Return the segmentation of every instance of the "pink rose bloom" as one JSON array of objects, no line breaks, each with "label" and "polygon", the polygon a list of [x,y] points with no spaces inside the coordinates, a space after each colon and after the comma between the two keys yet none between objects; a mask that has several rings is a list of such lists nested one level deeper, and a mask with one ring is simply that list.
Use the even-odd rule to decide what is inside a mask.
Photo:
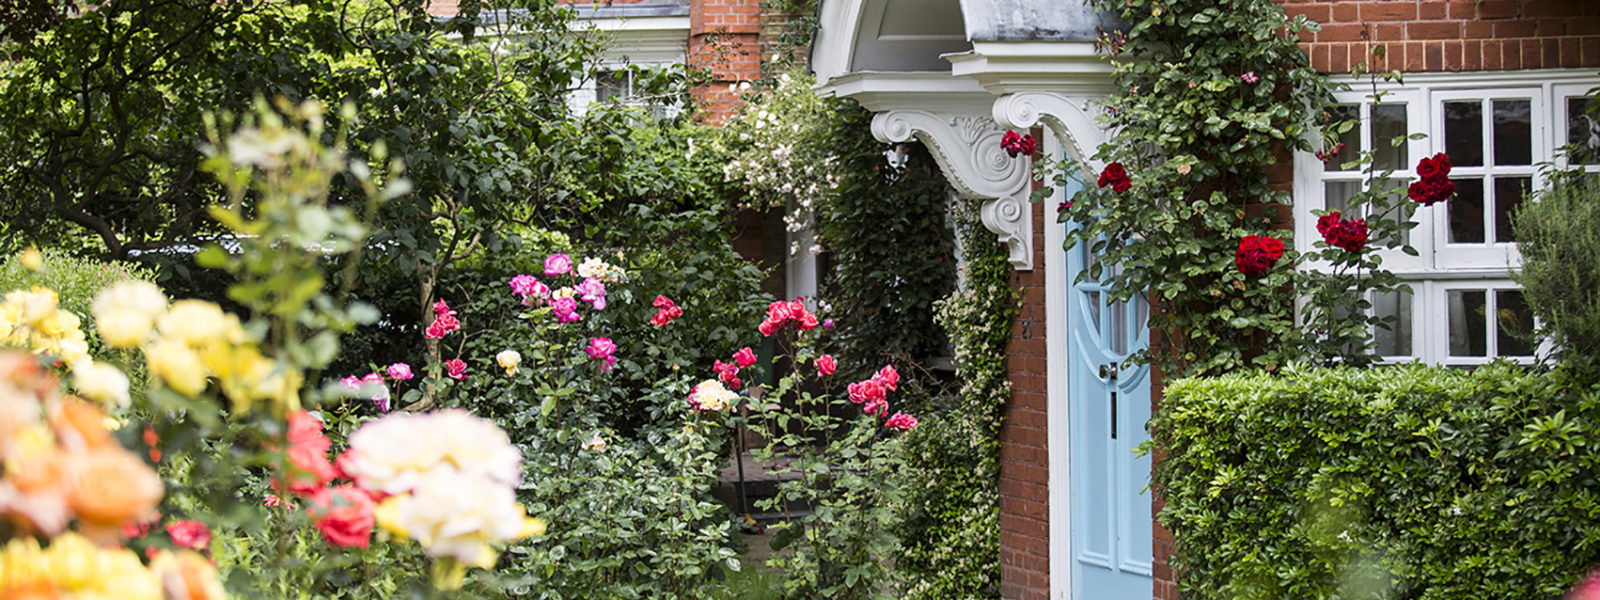
[{"label": "pink rose bloom", "polygon": [[835,325],[834,320],[830,318],[824,320],[821,324],[824,330],[831,330]]},{"label": "pink rose bloom", "polygon": [[742,348],[733,355],[733,359],[740,368],[748,367],[756,363],[758,359],[752,349],[748,347]]},{"label": "pink rose bloom", "polygon": [[577,306],[577,299],[570,297],[561,297],[551,301],[552,312],[560,323],[574,322],[582,319],[580,314],[576,312]]},{"label": "pink rose bloom", "polygon": [[881,401],[886,399],[886,391],[882,384],[877,380],[868,380],[852,383],[847,386],[850,401],[859,404],[871,401]]},{"label": "pink rose bloom", "polygon": [[534,294],[535,286],[540,284],[534,277],[524,274],[520,274],[513,277],[508,283],[515,295],[528,296]]},{"label": "pink rose bloom", "polygon": [[574,291],[580,294],[582,300],[586,302],[590,302],[595,310],[604,310],[606,307],[606,290],[604,284],[596,278],[586,278],[583,282],[574,287]]},{"label": "pink rose bloom", "polygon": [[[454,315],[454,311],[448,311],[446,312],[436,312],[436,318],[425,330],[425,338],[430,339],[438,339],[442,338],[449,333],[460,329],[460,324]],[[440,304],[444,303],[441,299]]]},{"label": "pink rose bloom", "polygon": [[672,300],[662,295],[658,295],[652,305],[658,308],[658,312],[651,320],[651,324],[657,327],[663,326],[682,315],[682,310],[674,304]]},{"label": "pink rose bloom", "polygon": [[563,275],[572,270],[572,260],[568,255],[559,253],[549,256],[544,263],[544,274],[548,277],[553,277]]},{"label": "pink rose bloom", "polygon": [[600,368],[601,372],[608,372],[612,370],[617,362],[617,358],[614,356],[609,356],[604,359]]},{"label": "pink rose bloom", "polygon": [[406,363],[401,362],[389,365],[386,370],[390,378],[397,380],[408,380],[414,377],[411,367]]},{"label": "pink rose bloom", "polygon": [[884,386],[889,391],[895,391],[900,377],[892,365],[886,365],[872,378]]},{"label": "pink rose bloom", "polygon": [[446,314],[450,315],[454,315],[455,311],[449,308],[445,301],[442,298],[437,300],[433,306],[433,310],[436,315],[442,315]]},{"label": "pink rose bloom", "polygon": [[1564,600],[1600,600],[1600,568],[1589,573],[1578,585],[1573,588],[1565,595]]},{"label": "pink rose bloom", "polygon": [[320,489],[312,496],[308,510],[315,526],[332,545],[343,547],[368,547],[375,522],[374,511],[375,503],[367,493],[348,484]]},{"label": "pink rose bloom", "polygon": [[354,376],[348,376],[340,379],[340,383],[346,388],[353,391],[359,391],[363,384],[361,379]]},{"label": "pink rose bloom", "polygon": [[770,320],[768,321],[763,321],[758,327],[758,331],[764,336],[769,337],[778,330],[779,324]]},{"label": "pink rose bloom", "polygon": [[887,414],[887,404],[886,400],[879,399],[875,399],[865,405],[863,409],[866,414],[876,416],[881,416]]},{"label": "pink rose bloom", "polygon": [[815,359],[814,363],[819,376],[828,376],[834,373],[836,369],[835,359],[830,355],[825,354]]},{"label": "pink rose bloom", "polygon": [[592,359],[603,361],[611,357],[618,348],[611,339],[602,337],[597,337],[590,339],[585,351]]},{"label": "pink rose bloom", "polygon": [[185,520],[168,523],[164,527],[175,546],[196,550],[203,550],[208,546],[211,539],[211,532],[205,524],[195,520]]},{"label": "pink rose bloom", "polygon": [[736,363],[727,363],[717,360],[714,364],[713,370],[718,373],[719,380],[735,389],[741,387],[741,381],[738,377],[739,368]]},{"label": "pink rose bloom", "polygon": [[465,374],[467,366],[465,362],[458,358],[444,362],[449,377],[459,380],[464,380],[468,377]]},{"label": "pink rose bloom", "polygon": [[888,429],[902,431],[907,431],[915,428],[918,424],[917,418],[902,413],[896,413],[885,421],[885,427]]}]

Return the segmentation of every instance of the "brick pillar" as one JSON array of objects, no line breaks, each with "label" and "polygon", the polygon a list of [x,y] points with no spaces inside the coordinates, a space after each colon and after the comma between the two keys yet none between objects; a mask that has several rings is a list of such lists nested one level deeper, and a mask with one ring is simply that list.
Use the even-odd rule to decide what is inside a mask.
[{"label": "brick pillar", "polygon": [[739,83],[758,79],[761,75],[760,18],[760,0],[690,0],[690,34],[687,57],[688,67],[706,70],[711,74],[710,82],[693,90],[692,94],[699,104],[701,119],[718,125],[737,111],[741,103],[740,94],[736,87]]},{"label": "brick pillar", "polygon": [[[1001,547],[1001,597],[1005,600],[1047,600],[1049,596],[1049,487],[1047,363],[1045,291],[1046,226],[1044,202],[1030,203],[1034,225],[1034,270],[1012,272],[1011,285],[1021,293],[1022,305],[1012,324],[1012,335],[1008,349],[1007,368],[1012,389],[1012,399],[1006,404],[1000,437],[999,512]],[[1043,132],[1036,128],[1033,133],[1037,138]],[[1035,180],[1034,190],[1043,185]]]}]

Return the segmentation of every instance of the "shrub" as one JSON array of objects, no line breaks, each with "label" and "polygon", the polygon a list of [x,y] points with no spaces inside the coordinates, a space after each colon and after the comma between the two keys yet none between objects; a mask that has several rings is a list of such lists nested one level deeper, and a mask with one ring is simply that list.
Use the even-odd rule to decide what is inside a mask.
[{"label": "shrub", "polygon": [[1513,226],[1522,260],[1522,269],[1512,276],[1523,286],[1526,300],[1565,361],[1592,364],[1600,353],[1600,233],[1592,225],[1600,220],[1600,182],[1586,176],[1561,176],[1553,178],[1551,187],[1538,196],[1538,202],[1523,202],[1514,217]]},{"label": "shrub", "polygon": [[1540,372],[1497,362],[1471,372],[1418,365],[1307,370],[1293,365],[1280,374],[1244,373],[1176,381],[1167,387],[1162,407],[1152,421],[1152,447],[1163,453],[1153,478],[1167,500],[1159,520],[1177,536],[1173,563],[1184,598],[1556,598],[1600,557],[1600,457],[1591,450],[1600,440],[1600,386],[1578,382],[1569,371]]},{"label": "shrub", "polygon": [[81,327],[89,337],[92,355],[101,356],[103,351],[94,332],[91,304],[99,290],[115,282],[129,279],[154,280],[154,273],[147,269],[118,262],[107,262],[77,257],[52,249],[41,251],[44,267],[41,273],[24,268],[17,256],[0,264],[0,292],[42,286],[51,288],[57,293],[59,306],[79,316],[82,320]]}]

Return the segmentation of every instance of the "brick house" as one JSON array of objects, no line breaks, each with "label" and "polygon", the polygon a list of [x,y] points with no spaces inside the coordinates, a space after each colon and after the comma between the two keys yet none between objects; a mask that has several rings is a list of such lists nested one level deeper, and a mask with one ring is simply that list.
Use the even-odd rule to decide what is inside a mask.
[{"label": "brick house", "polygon": [[[1143,426],[1160,397],[1160,374],[1141,369],[1118,373],[1115,362],[1149,342],[1144,305],[1106,305],[1095,282],[1070,283],[1092,257],[1062,250],[1063,226],[1055,222],[1057,198],[1031,204],[1027,163],[1006,158],[998,144],[1006,129],[1034,130],[1045,152],[1086,161],[1106,136],[1094,119],[1098,100],[1112,91],[1109,66],[1093,49],[1097,30],[1116,26],[1077,0],[822,0],[811,63],[824,93],[854,98],[874,112],[873,133],[886,143],[918,139],[932,150],[956,192],[984,201],[983,221],[1010,250],[1014,285],[1023,290],[1023,309],[1014,323],[1009,367],[1014,391],[1002,433],[1000,494],[1003,598],[1065,600],[1178,597],[1168,564],[1173,538],[1152,523],[1153,502],[1142,489],[1152,466],[1130,452],[1146,437]],[[1375,158],[1405,180],[1418,159],[1440,151],[1453,156],[1458,195],[1446,210],[1420,212],[1412,241],[1420,256],[1385,256],[1385,264],[1408,281],[1414,292],[1373,298],[1374,310],[1399,317],[1395,332],[1378,332],[1379,351],[1391,360],[1470,366],[1498,357],[1529,357],[1536,351],[1505,333],[1532,325],[1530,314],[1509,274],[1518,260],[1506,219],[1527,190],[1543,186],[1539,163],[1600,162],[1600,125],[1583,114],[1588,91],[1600,85],[1600,4],[1589,0],[1279,0],[1289,14],[1304,14],[1324,27],[1301,40],[1314,68],[1350,83],[1349,70],[1381,44],[1387,53],[1373,67],[1405,72],[1403,83],[1383,83],[1381,103],[1368,99],[1369,87],[1339,94],[1340,110],[1363,124],[1343,139],[1348,148],[1381,150]],[[1282,162],[1274,183],[1293,188],[1296,242],[1304,250],[1316,239],[1312,209],[1337,208],[1363,183],[1363,175],[1306,155]],[[1392,150],[1386,140],[1409,132],[1429,135]],[[1570,158],[1555,151],[1571,142],[1583,149]]]}]

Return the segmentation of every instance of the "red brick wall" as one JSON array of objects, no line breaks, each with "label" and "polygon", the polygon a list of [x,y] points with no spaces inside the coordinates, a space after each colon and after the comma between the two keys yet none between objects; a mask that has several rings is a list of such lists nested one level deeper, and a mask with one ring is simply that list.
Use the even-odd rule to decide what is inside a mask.
[{"label": "red brick wall", "polygon": [[1008,600],[1043,600],[1049,597],[1049,477],[1047,413],[1047,373],[1045,283],[1044,205],[1048,202],[1031,203],[1034,222],[1034,268],[1029,271],[1013,271],[1011,285],[1021,293],[1022,307],[1012,326],[1012,336],[1008,351],[1008,369],[1013,394],[1005,409],[1001,433],[999,497],[1002,574],[1002,597]]},{"label": "red brick wall", "polygon": [[760,18],[760,0],[691,0],[690,10],[691,28],[687,55],[689,67],[707,69],[712,75],[710,83],[692,91],[699,104],[701,118],[718,125],[736,112],[741,103],[737,83],[759,79],[761,75]]},{"label": "red brick wall", "polygon": [[[1369,0],[1365,1],[1281,0],[1287,13],[1302,14],[1323,25],[1319,33],[1303,35],[1303,47],[1311,57],[1313,66],[1322,72],[1347,72],[1360,60],[1380,71],[1465,71],[1600,67],[1600,3],[1595,0]],[[1385,46],[1386,57],[1377,60],[1371,56],[1372,46]]]}]

